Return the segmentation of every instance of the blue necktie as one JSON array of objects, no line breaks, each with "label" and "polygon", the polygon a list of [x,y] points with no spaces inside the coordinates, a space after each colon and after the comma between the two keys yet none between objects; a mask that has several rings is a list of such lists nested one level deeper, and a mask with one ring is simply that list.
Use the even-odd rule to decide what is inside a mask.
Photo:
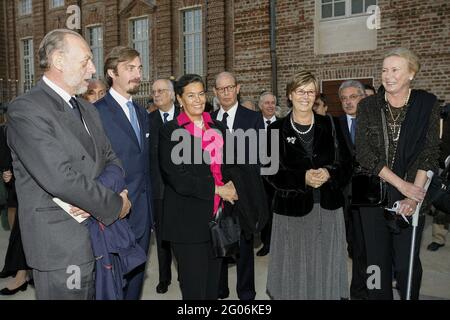
[{"label": "blue necktie", "polygon": [[139,145],[141,145],[141,139],[140,130],[138,125],[138,121],[135,109],[133,103],[130,101],[129,100],[126,104],[129,110],[130,116],[130,122],[136,135]]},{"label": "blue necktie", "polygon": [[169,113],[165,112],[164,114],[163,112],[163,116],[164,118],[163,123],[167,123],[168,119],[167,119],[169,115]]},{"label": "blue necktie", "polygon": [[355,144],[355,140],[356,126],[356,118],[351,118],[351,129],[350,131],[352,143]]}]

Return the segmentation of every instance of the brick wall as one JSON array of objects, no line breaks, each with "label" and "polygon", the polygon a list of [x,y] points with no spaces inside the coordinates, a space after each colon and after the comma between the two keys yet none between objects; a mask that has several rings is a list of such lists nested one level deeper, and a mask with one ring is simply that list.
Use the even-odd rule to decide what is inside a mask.
[{"label": "brick wall", "polygon": [[[214,76],[223,69],[235,72],[241,84],[241,97],[256,99],[261,91],[271,89],[270,20],[269,0],[156,0],[152,1],[134,0],[82,0],[82,31],[84,35],[86,25],[101,24],[104,28],[104,53],[107,54],[116,44],[128,45],[129,18],[148,15],[150,24],[151,79],[181,75],[182,69],[180,38],[180,9],[201,5],[203,16],[204,43],[204,77],[211,97]],[[398,46],[406,46],[418,53],[422,63],[422,69],[414,82],[415,87],[429,90],[448,102],[450,98],[450,7],[448,0],[425,1],[417,0],[378,0],[381,11],[381,28],[377,33],[377,50],[335,54],[315,55],[314,50],[316,16],[314,0],[277,0],[277,38],[276,47],[278,60],[278,96],[281,105],[285,105],[285,85],[292,75],[301,68],[311,70],[322,80],[350,78],[374,78],[375,86],[380,86],[380,72],[383,55],[388,49]],[[49,9],[47,0],[33,0],[33,14],[22,17],[17,16],[17,1],[4,1],[6,8],[5,34],[7,45],[0,53],[0,58],[7,62],[7,70],[0,68],[0,73],[7,74],[13,79],[19,79],[19,38],[33,35],[35,52],[44,34],[53,28],[64,26],[67,16],[65,8]],[[66,5],[75,4],[76,0],[66,0]],[[35,70],[40,74],[36,58]]]}]

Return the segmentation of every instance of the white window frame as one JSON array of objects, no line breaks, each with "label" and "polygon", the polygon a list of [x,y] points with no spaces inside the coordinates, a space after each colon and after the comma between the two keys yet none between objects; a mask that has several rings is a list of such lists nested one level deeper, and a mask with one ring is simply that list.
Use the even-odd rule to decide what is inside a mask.
[{"label": "white window frame", "polygon": [[[150,25],[150,20],[148,16],[143,16],[139,17],[134,17],[130,19],[129,28],[129,42],[131,47],[139,52],[141,61],[143,67],[142,72],[142,80],[149,80],[150,76],[150,31],[149,33]],[[145,23],[144,28],[138,38],[135,37],[134,29],[139,21],[146,21],[147,27],[145,31]]]},{"label": "white window frame", "polygon": [[[93,62],[96,68],[96,72],[92,78],[99,79],[104,79],[104,46],[103,42],[104,36],[103,26],[100,24],[96,24],[94,25],[90,25],[86,26],[86,38],[91,49],[93,56]],[[100,37],[96,39],[92,39],[92,35],[91,31],[95,29],[100,29],[99,33]]]},{"label": "white window frame", "polygon": [[[320,21],[325,21],[341,19],[347,19],[345,18],[360,16],[369,15],[371,15],[366,12],[357,13],[353,14],[351,13],[352,7],[352,0],[343,0],[345,4],[345,13],[343,16],[339,16],[335,17],[334,14],[334,5],[335,1],[337,1],[341,2],[341,0],[330,0],[333,2],[331,2],[333,10],[333,16],[325,18],[322,18],[322,8],[324,4],[322,4],[322,0],[317,0],[320,11],[319,18],[320,16]],[[367,7],[366,6],[366,1],[368,0],[363,0],[363,8]],[[378,5],[378,0],[376,0],[376,5]]]},{"label": "white window frame", "polygon": [[[28,37],[20,39],[20,53],[21,57],[20,61],[21,81],[21,87],[24,92],[28,91],[33,86],[35,74],[34,65],[34,45],[32,37]],[[29,46],[28,49],[28,54],[25,53],[25,45],[27,42]],[[26,65],[28,62],[28,71]]]},{"label": "white window frame", "polygon": [[[193,6],[195,7],[184,8],[180,10],[181,26],[181,62],[183,73],[194,73],[203,76],[204,70],[203,53],[203,21],[202,6]],[[186,32],[185,21],[186,13],[193,13],[190,29]],[[197,30],[195,27],[195,13],[199,13],[199,22]],[[191,43],[190,51],[187,55],[186,43],[188,38]],[[195,45],[197,41],[198,46]]]},{"label": "white window frame", "polygon": [[62,7],[65,5],[65,1],[63,0],[49,0],[50,8],[50,9]]},{"label": "white window frame", "polygon": [[27,15],[32,14],[32,0],[20,0],[18,4],[18,10],[19,16]]}]

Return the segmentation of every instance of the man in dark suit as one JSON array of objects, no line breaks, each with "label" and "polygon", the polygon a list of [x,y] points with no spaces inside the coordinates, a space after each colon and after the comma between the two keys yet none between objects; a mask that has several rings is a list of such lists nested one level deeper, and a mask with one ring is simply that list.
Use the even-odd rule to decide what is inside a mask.
[{"label": "man in dark suit", "polygon": [[[367,287],[366,283],[367,277],[367,272],[366,253],[362,228],[360,210],[356,207],[352,207],[350,203],[351,191],[351,185],[348,185],[344,191],[345,199],[345,211],[346,219],[347,239],[352,260],[352,277],[350,291],[351,299],[367,299]],[[355,147],[354,142],[357,125],[356,115],[357,111],[358,103],[366,96],[363,85],[358,81],[353,80],[349,80],[342,83],[339,89],[339,95],[344,113],[346,114],[339,117],[339,124],[345,138],[346,144],[351,153],[354,163],[355,161]],[[353,167],[357,167],[356,162]]]},{"label": "man in dark suit", "polygon": [[[276,109],[276,105],[277,101],[276,97],[271,91],[265,91],[261,93],[259,99],[258,104],[263,120],[266,131],[269,125],[279,119],[275,115]],[[268,254],[270,250],[271,231],[272,225],[272,221],[273,213],[271,209],[271,205],[274,193],[274,190],[266,180],[263,180],[268,202],[269,212],[270,216],[266,225],[261,231],[261,241],[263,245],[261,249],[257,251],[256,256],[264,256]]]},{"label": "man in dark suit", "polygon": [[[240,128],[245,131],[250,129],[255,130],[264,129],[264,124],[260,115],[256,112],[250,110],[240,105],[237,98],[240,90],[240,85],[238,84],[234,75],[228,72],[223,72],[216,75],[215,82],[214,92],[220,103],[220,109],[213,113],[213,118],[223,122],[231,132]],[[240,255],[237,261],[237,283],[236,288],[239,299],[244,300],[253,300],[256,294],[254,280],[254,264],[253,241],[253,235],[246,235],[242,232],[240,244]],[[225,258],[221,272],[221,278],[219,286],[219,298],[225,298],[229,296],[228,281],[228,264]],[[247,143],[245,150],[246,163],[249,158],[249,147]],[[235,154],[235,158],[241,158],[245,155],[239,155]]]},{"label": "man in dark suit", "polygon": [[95,108],[85,100],[75,98],[75,94],[80,94],[87,90],[88,81],[95,72],[92,54],[87,43],[79,34],[70,30],[58,29],[47,33],[39,47],[40,67],[44,69],[44,76],[33,89],[15,99],[10,105],[8,113],[8,142],[11,148],[19,204],[20,227],[27,262],[33,270],[37,299],[92,299],[94,295],[94,281],[93,277],[94,259],[88,229],[52,201],[56,197],[71,205],[70,214],[85,217],[91,216],[107,225],[126,216],[131,206],[125,190],[118,194],[104,187],[94,180],[106,166],[122,166],[112,149]]},{"label": "man in dark suit", "polygon": [[[122,162],[125,173],[125,181],[128,188],[132,206],[128,219],[130,226],[136,237],[137,242],[147,254],[148,251],[152,225],[152,211],[149,154],[149,127],[147,110],[132,101],[132,95],[138,92],[141,79],[142,66],[139,54],[136,50],[126,47],[119,46],[112,49],[105,60],[105,78],[110,88],[107,94],[95,104],[100,115],[105,131],[111,142],[112,148]],[[145,263],[131,272],[127,277],[127,284],[124,294],[126,300],[136,300],[140,298],[145,272]]]},{"label": "man in dark suit", "polygon": [[166,293],[171,282],[171,271],[172,255],[170,243],[166,241],[162,241],[161,234],[163,211],[164,185],[161,175],[159,161],[159,131],[162,126],[169,121],[176,119],[180,112],[179,107],[174,106],[175,94],[173,84],[169,79],[157,79],[152,86],[152,94],[155,105],[157,109],[149,114],[150,130],[150,170],[153,188],[153,197],[156,239],[159,270],[159,282],[156,288],[156,292],[162,294]]}]

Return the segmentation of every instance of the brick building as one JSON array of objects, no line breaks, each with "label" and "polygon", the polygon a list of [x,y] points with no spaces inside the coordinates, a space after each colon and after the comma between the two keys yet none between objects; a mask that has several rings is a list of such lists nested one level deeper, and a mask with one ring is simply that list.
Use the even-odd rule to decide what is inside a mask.
[{"label": "brick building", "polygon": [[[312,71],[320,78],[322,91],[331,96],[333,113],[340,111],[335,90],[342,80],[354,78],[379,86],[382,55],[390,48],[404,46],[414,50],[421,58],[422,68],[413,85],[433,92],[441,99],[450,103],[450,3],[446,0],[427,1],[411,0],[156,0],[1,0],[0,15],[4,20],[0,25],[0,72],[1,100],[7,100],[16,94],[28,89],[41,74],[36,55],[39,44],[46,32],[56,28],[77,25],[72,5],[80,7],[80,31],[88,41],[93,51],[97,68],[101,70],[103,57],[113,47],[120,44],[133,46],[140,51],[144,62],[144,75],[147,82],[141,89],[147,93],[152,80],[162,77],[178,76],[186,72],[200,73],[207,81],[208,92],[212,92],[214,75],[223,70],[233,71],[239,78],[242,97],[256,99],[262,90],[276,90],[281,106],[285,105],[285,84],[297,69],[304,68]],[[366,8],[373,4],[378,4],[380,19],[375,21],[373,11],[367,15]],[[275,27],[275,44],[271,51],[271,25]],[[274,20],[270,15],[271,4],[275,10]]]}]

